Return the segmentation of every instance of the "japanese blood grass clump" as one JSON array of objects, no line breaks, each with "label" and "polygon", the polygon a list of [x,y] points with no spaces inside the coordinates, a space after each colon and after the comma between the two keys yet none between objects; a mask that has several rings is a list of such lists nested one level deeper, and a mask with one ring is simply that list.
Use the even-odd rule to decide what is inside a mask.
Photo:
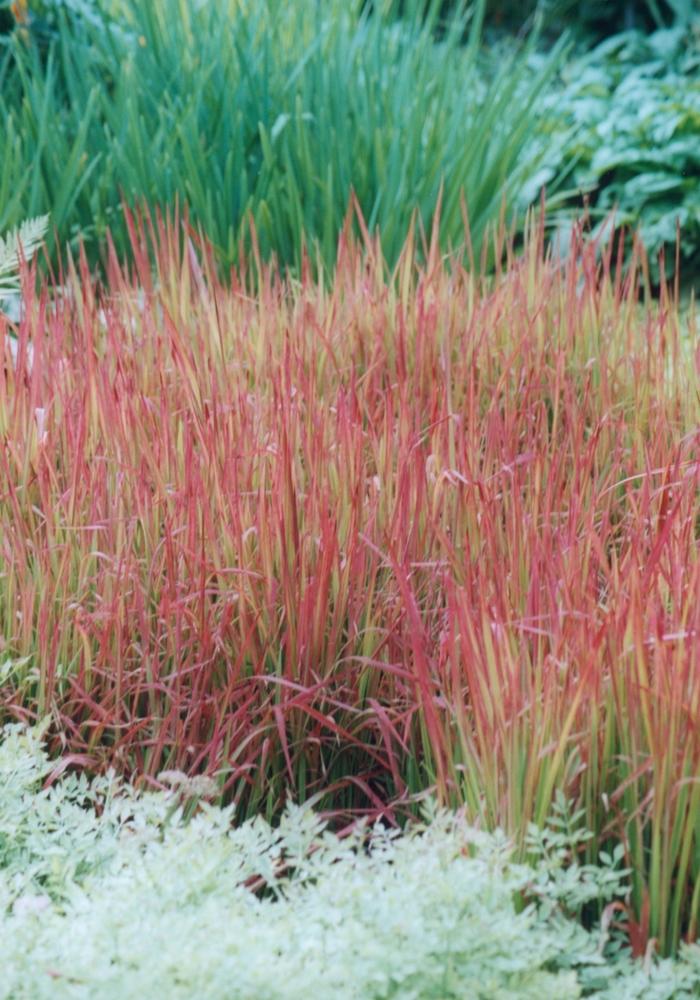
[{"label": "japanese blood grass clump", "polygon": [[686,945],[681,962],[635,962],[606,922],[589,933],[574,919],[578,907],[594,898],[607,905],[624,893],[624,873],[611,861],[600,866],[560,865],[552,856],[570,846],[560,832],[548,832],[549,853],[531,866],[516,865],[506,838],[469,829],[462,816],[433,810],[406,834],[361,825],[341,840],[309,811],[290,806],[274,829],[258,818],[232,829],[231,812],[208,805],[192,782],[175,782],[169,792],[138,794],[109,775],[89,784],[84,774],[55,778],[61,767],[41,753],[39,732],[6,727],[0,750],[0,998],[125,1000],[130,997],[215,1000],[391,998],[566,1000],[582,996],[658,999],[692,997],[700,984],[700,948]]},{"label": "japanese blood grass clump", "polygon": [[419,268],[411,235],[396,270],[388,273],[375,240],[358,247],[347,231],[340,240],[334,284],[285,280],[255,257],[221,284],[208,245],[197,248],[175,223],[131,221],[131,267],[111,257],[105,287],[94,286],[84,263],[65,274],[61,298],[27,292],[15,364],[0,366],[0,615],[2,698],[6,717],[26,719],[51,714],[51,743],[84,764],[152,778],[165,768],[210,775],[239,815],[278,815],[287,795],[337,814],[403,816],[427,789],[486,829],[504,828],[525,854],[528,824],[543,825],[558,793],[577,803],[594,838],[581,849],[588,862],[620,842],[633,875],[627,911],[636,949],[669,952],[696,936],[700,898],[700,726],[697,392],[693,315],[683,343],[671,290],[654,306],[639,301],[640,250],[626,275],[614,266],[612,249],[576,240],[566,263],[546,256],[540,227],[529,227],[523,255],[488,280],[440,260],[436,236]]},{"label": "japanese blood grass clump", "polygon": [[477,254],[487,225],[498,219],[505,196],[510,204],[541,161],[545,147],[530,142],[539,110],[538,97],[562,60],[558,44],[535,73],[529,68],[530,42],[511,59],[489,58],[480,45],[484,0],[472,4],[470,20],[459,3],[449,29],[436,41],[437,4],[425,0],[412,0],[402,21],[386,15],[390,4],[368,5],[361,0],[158,0],[97,0],[93,3],[54,4],[53,40],[41,43],[25,31],[17,32],[0,52],[0,229],[49,211],[61,241],[84,239],[94,259],[108,226],[121,253],[130,248],[121,209],[122,198],[163,206],[187,200],[193,220],[203,227],[226,265],[237,259],[239,239],[252,215],[263,255],[274,252],[283,263],[299,267],[304,243],[317,246],[324,265],[331,267],[351,190],[356,194],[371,227],[380,226],[385,254],[395,261],[415,209],[429,226],[444,182],[442,237],[456,242],[462,238],[461,197],[467,196],[473,243]]}]

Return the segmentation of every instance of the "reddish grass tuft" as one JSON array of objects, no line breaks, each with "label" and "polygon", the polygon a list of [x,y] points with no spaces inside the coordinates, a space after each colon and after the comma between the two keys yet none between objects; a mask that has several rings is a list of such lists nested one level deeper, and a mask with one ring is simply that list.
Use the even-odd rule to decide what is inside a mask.
[{"label": "reddish grass tuft", "polygon": [[427,787],[486,826],[502,825],[522,839],[528,822],[544,823],[557,789],[584,805],[594,853],[610,839],[622,838],[635,873],[630,917],[666,950],[697,933],[700,893],[700,564],[698,557],[698,370],[680,335],[679,313],[668,289],[654,307],[639,305],[640,252],[627,274],[614,264],[613,250],[577,238],[565,264],[545,254],[541,226],[532,225],[523,254],[489,280],[442,261],[434,241],[419,268],[411,234],[399,266],[389,276],[369,235],[362,247],[343,235],[333,285],[283,279],[256,258],[222,284],[207,249],[173,223],[132,218],[133,266],[111,259],[104,288],[95,287],[83,261],[70,269],[62,297],[27,287],[15,364],[10,357],[8,324],[0,320],[4,367],[0,376],[0,640],[6,717],[52,716],[56,747],[154,780],[163,768],[212,773],[241,812],[276,812],[288,792],[344,814],[404,809]]}]

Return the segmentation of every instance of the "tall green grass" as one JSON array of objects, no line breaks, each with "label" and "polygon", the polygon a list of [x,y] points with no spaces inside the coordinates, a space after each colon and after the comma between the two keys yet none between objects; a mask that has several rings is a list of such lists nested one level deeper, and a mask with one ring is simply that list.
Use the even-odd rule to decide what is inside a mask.
[{"label": "tall green grass", "polygon": [[194,221],[203,227],[226,264],[238,260],[240,237],[252,215],[264,255],[274,251],[283,263],[300,265],[303,243],[317,244],[323,262],[332,265],[350,193],[354,191],[370,228],[380,226],[386,259],[397,259],[414,210],[430,225],[444,184],[440,232],[445,244],[461,240],[465,199],[475,253],[480,253],[485,230],[535,168],[530,139],[537,113],[537,97],[560,59],[560,45],[536,74],[528,68],[527,47],[497,67],[485,57],[480,42],[484,2],[456,15],[436,40],[438,4],[415,0],[401,22],[389,17],[386,3],[370,13],[359,0],[214,0],[196,5],[182,0],[139,3],[134,0],[100,0],[86,17],[58,7],[53,40],[48,45],[22,30],[11,37],[0,59],[0,230],[49,211],[61,241],[84,237],[93,256],[108,225],[119,249],[129,248],[120,199],[164,206],[186,201]]}]

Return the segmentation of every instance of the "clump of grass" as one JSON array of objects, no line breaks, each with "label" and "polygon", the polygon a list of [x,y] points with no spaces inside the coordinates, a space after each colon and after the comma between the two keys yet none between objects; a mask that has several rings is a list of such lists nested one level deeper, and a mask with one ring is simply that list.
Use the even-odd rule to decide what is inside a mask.
[{"label": "clump of grass", "polygon": [[442,237],[456,241],[462,236],[461,197],[466,197],[476,253],[488,224],[498,220],[504,196],[510,204],[543,155],[529,142],[538,112],[537,98],[562,59],[559,44],[536,73],[529,69],[530,44],[506,60],[486,59],[480,41],[484,2],[480,0],[466,13],[461,3],[437,41],[438,4],[414,0],[400,20],[387,14],[390,4],[367,5],[363,0],[215,0],[197,4],[176,0],[145,4],[134,0],[100,0],[96,3],[56,7],[50,44],[19,31],[0,54],[0,229],[49,210],[61,242],[85,240],[94,260],[108,226],[121,253],[130,248],[127,227],[120,210],[121,198],[162,206],[188,201],[193,220],[203,226],[225,265],[234,262],[250,216],[254,218],[261,250],[298,269],[305,245],[317,247],[321,262],[331,267],[351,190],[356,194],[371,228],[379,225],[386,257],[396,260],[415,209],[429,227],[444,183]]},{"label": "clump of grass", "polygon": [[628,273],[615,267],[613,249],[576,239],[565,263],[546,255],[541,225],[530,225],[521,259],[501,240],[508,264],[489,279],[440,259],[437,227],[418,267],[413,233],[392,273],[367,230],[362,246],[344,232],[331,289],[304,269],[300,280],[283,279],[254,254],[223,284],[210,247],[172,221],[128,216],[133,264],[121,266],[112,252],[105,287],[94,286],[84,260],[67,270],[60,299],[28,288],[15,362],[0,368],[1,653],[4,714],[25,719],[51,714],[53,741],[83,762],[153,779],[165,768],[210,775],[240,815],[278,815],[287,797],[308,798],[335,815],[382,814],[397,821],[427,789],[486,828],[504,827],[526,849],[527,826],[544,824],[558,792],[577,802],[594,837],[581,851],[593,860],[612,843],[623,843],[634,881],[629,911],[640,952],[652,938],[663,952],[696,935],[700,901],[698,592],[698,373],[691,345],[681,343],[674,293],[663,286],[659,306],[639,301],[644,259],[638,247]]}]

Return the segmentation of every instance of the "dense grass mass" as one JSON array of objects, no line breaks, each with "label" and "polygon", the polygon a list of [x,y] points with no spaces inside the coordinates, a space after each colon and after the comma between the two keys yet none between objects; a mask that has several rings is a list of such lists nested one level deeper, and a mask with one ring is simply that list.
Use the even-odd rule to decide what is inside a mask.
[{"label": "dense grass mass", "polygon": [[635,948],[654,938],[663,952],[696,935],[700,903],[700,725],[697,364],[684,346],[671,290],[663,288],[659,305],[639,304],[641,257],[625,275],[613,264],[613,249],[576,240],[566,261],[544,252],[541,226],[530,227],[523,256],[488,280],[440,258],[436,232],[419,268],[411,235],[393,273],[367,233],[363,247],[343,233],[332,289],[304,272],[301,280],[283,279],[254,256],[222,284],[210,249],[172,223],[131,221],[131,266],[110,257],[105,287],[95,286],[84,263],[66,273],[60,293],[25,282],[24,316],[16,328],[0,317],[0,524],[0,656],[5,717],[51,716],[53,745],[74,762],[154,778],[164,767],[212,775],[239,815],[278,815],[286,797],[315,800],[336,815],[404,815],[426,788],[488,829],[500,824],[522,847],[529,822],[544,824],[557,792],[581,805],[592,859],[612,842],[622,842],[634,879],[630,913]]},{"label": "dense grass mass", "polygon": [[284,264],[299,266],[303,242],[317,246],[323,262],[331,266],[351,189],[355,192],[371,228],[380,226],[385,255],[395,261],[416,208],[429,227],[443,182],[442,238],[455,241],[463,232],[462,198],[466,197],[474,246],[479,251],[486,225],[498,219],[504,197],[515,196],[543,155],[544,147],[530,142],[539,94],[561,59],[559,44],[536,73],[528,69],[529,46],[497,64],[479,46],[484,3],[477,3],[467,29],[461,15],[436,40],[437,5],[413,0],[401,20],[386,15],[382,4],[372,13],[362,0],[214,0],[200,5],[178,0],[102,0],[77,6],[57,6],[47,36],[18,29],[0,55],[0,230],[49,211],[61,241],[84,239],[94,259],[108,225],[120,251],[130,245],[120,207],[122,197],[161,207],[185,200],[226,263],[234,262],[249,215],[254,218],[263,255],[274,252]]}]

